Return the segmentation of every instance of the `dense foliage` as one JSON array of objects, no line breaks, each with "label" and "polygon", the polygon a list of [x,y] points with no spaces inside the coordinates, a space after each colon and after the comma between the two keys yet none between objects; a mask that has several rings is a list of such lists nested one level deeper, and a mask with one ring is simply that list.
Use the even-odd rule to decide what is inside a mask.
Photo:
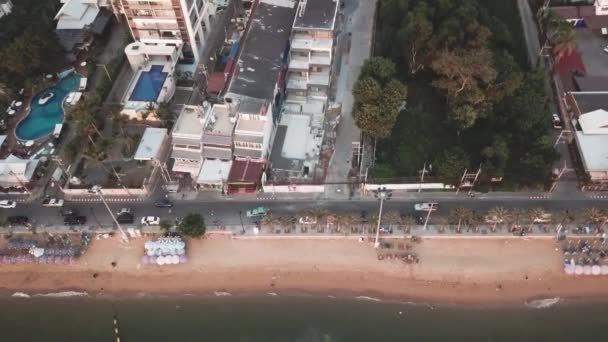
[{"label": "dense foliage", "polygon": [[194,213],[190,213],[183,218],[177,227],[178,232],[186,236],[193,237],[200,237],[204,235],[206,231],[206,227],[204,219],[201,214]]},{"label": "dense foliage", "polygon": [[[550,164],[557,158],[550,137],[550,117],[551,105],[547,83],[543,73],[528,70],[517,8],[510,2],[483,0],[383,0],[380,7],[376,54],[387,57],[397,65],[396,76],[408,85],[407,109],[400,112],[389,139],[379,141],[376,166],[372,173],[379,177],[415,176],[424,163],[432,164],[431,174],[456,180],[466,167],[475,168],[482,164],[485,175],[497,176],[506,175],[512,181],[520,183],[539,182],[550,173]],[[355,98],[358,91],[368,96],[378,91],[378,85],[367,81],[360,89],[355,86]]]},{"label": "dense foliage", "polygon": [[0,69],[0,92],[6,92],[10,95],[22,87],[32,87],[43,80],[43,74],[50,71],[54,71],[61,58],[61,48],[57,41],[54,31],[55,27],[54,18],[61,3],[53,0],[19,0],[13,2],[13,8],[11,14],[0,18]]}]

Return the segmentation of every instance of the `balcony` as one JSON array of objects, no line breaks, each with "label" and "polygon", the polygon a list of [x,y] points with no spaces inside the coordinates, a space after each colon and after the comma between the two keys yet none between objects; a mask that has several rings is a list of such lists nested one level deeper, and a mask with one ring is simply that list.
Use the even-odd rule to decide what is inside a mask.
[{"label": "balcony", "polygon": [[288,78],[287,85],[287,89],[296,90],[306,90],[308,81],[306,77],[294,75],[290,75]]},{"label": "balcony", "polygon": [[156,23],[144,22],[138,21],[140,22],[135,22],[135,28],[139,30],[179,30],[179,27],[177,23]]},{"label": "balcony", "polygon": [[329,54],[317,54],[313,53],[310,58],[310,65],[330,66],[331,64],[331,55]]},{"label": "balcony", "polygon": [[289,67],[287,67],[291,70],[296,70],[307,71],[309,70],[310,62],[308,57],[305,57],[296,55],[292,55],[289,62]]},{"label": "balcony", "polygon": [[333,44],[333,40],[329,38],[314,38],[310,35],[296,34],[293,38],[291,44],[291,49],[296,50],[302,50],[309,51],[307,50],[327,51],[331,51]]},{"label": "balcony", "polygon": [[329,71],[325,70],[327,71],[315,72],[311,72],[309,73],[308,84],[312,85],[325,86],[329,86],[330,80],[330,76]]}]

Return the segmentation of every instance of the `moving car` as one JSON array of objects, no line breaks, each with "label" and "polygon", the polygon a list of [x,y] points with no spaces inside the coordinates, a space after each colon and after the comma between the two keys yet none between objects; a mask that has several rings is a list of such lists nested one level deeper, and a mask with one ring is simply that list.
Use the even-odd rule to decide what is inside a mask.
[{"label": "moving car", "polygon": [[160,223],[160,218],[155,216],[144,216],[143,218],[142,216],[141,223],[143,225],[159,225]]},{"label": "moving car", "polygon": [[131,215],[133,214],[131,209],[129,208],[121,208],[121,209],[117,211],[117,216],[119,216],[127,214]]},{"label": "moving car", "polygon": [[82,225],[86,223],[88,221],[87,220],[86,216],[70,215],[64,217],[64,223],[67,225]]},{"label": "moving car", "polygon": [[423,203],[418,203],[414,205],[414,209],[417,211],[434,211],[438,209],[438,203],[436,202],[425,202]]},{"label": "moving car", "polygon": [[78,213],[76,209],[74,208],[66,208],[61,211],[61,215],[63,216],[78,215]]},{"label": "moving car", "polygon": [[261,207],[262,206],[249,210],[246,211],[246,216],[249,217],[253,217],[264,216],[267,214],[267,210],[265,207]]},{"label": "moving car", "polygon": [[169,200],[165,199],[161,199],[154,202],[154,206],[158,208],[172,208],[173,206],[173,205]]},{"label": "moving car", "polygon": [[562,123],[560,118],[558,114],[557,113],[553,113],[555,114],[552,114],[552,119],[553,127],[557,129],[561,129],[562,127]]},{"label": "moving car", "polygon": [[64,199],[48,198],[44,200],[43,199],[42,205],[46,207],[62,207],[64,203]]},{"label": "moving car", "polygon": [[0,203],[0,208],[10,209],[11,208],[15,208],[17,203],[15,201],[9,200],[1,200]]},{"label": "moving car", "polygon": [[7,222],[12,225],[22,225],[27,224],[29,220],[27,216],[11,216],[7,217]]}]

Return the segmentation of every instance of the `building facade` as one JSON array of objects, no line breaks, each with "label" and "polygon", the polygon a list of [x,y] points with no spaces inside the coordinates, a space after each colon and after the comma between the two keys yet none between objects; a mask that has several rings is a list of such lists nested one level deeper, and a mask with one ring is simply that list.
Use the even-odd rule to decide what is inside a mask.
[{"label": "building facade", "polygon": [[203,109],[197,106],[185,106],[182,110],[174,126],[171,134],[172,140],[171,142],[172,146],[171,159],[173,159],[173,164],[172,171],[175,173],[181,173],[188,174],[193,180],[197,179],[203,162],[202,151],[202,138],[204,123],[205,119]]},{"label": "building facade", "polygon": [[132,0],[120,0],[123,12],[126,18],[134,40],[153,45],[174,45],[182,48],[182,59],[189,64],[198,63],[200,59],[210,27],[209,16],[215,14],[216,8],[215,2],[208,0],[150,0],[146,1]]}]

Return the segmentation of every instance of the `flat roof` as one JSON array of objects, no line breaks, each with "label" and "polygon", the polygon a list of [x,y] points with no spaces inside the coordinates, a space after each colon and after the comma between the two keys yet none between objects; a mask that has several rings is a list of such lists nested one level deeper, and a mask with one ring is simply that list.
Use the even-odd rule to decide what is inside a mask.
[{"label": "flat roof", "polygon": [[339,0],[308,0],[305,2],[300,2],[293,27],[296,28],[310,28],[330,30],[334,29]]},{"label": "flat roof", "polygon": [[276,130],[274,142],[272,147],[270,160],[271,160],[272,169],[285,170],[301,170],[303,165],[303,160],[286,158],[282,153],[286,138],[287,132],[288,127],[284,125],[279,125]]},{"label": "flat roof", "polygon": [[158,157],[160,151],[164,141],[167,136],[167,129],[163,128],[155,128],[149,127],[145,129],[145,130],[134,157],[135,160],[151,160]]},{"label": "flat roof", "polygon": [[604,134],[584,134],[579,131],[576,132],[577,138],[577,142],[579,146],[579,151],[583,160],[583,162],[587,171],[608,171],[608,147],[608,135]]},{"label": "flat roof", "polygon": [[221,183],[228,179],[232,165],[232,161],[213,160],[207,159],[203,163],[197,179],[198,183]]},{"label": "flat roof", "polygon": [[196,106],[184,106],[173,128],[172,134],[201,135],[203,131],[203,127],[202,120],[205,117],[201,108]]},{"label": "flat roof", "polygon": [[264,168],[265,163],[263,161],[250,159],[244,159],[236,158],[233,163],[230,171],[228,179],[228,183],[237,184],[257,184],[260,182],[261,178]]},{"label": "flat roof", "polygon": [[[252,120],[241,118],[239,118],[239,119],[236,126],[236,131],[257,132],[261,132],[263,133],[266,122],[262,120]],[[237,134],[235,131],[235,135]]]},{"label": "flat roof", "polygon": [[236,121],[235,117],[230,118],[230,113],[226,105],[220,104],[215,104],[212,108],[208,117],[205,124],[205,132],[210,132],[222,134],[232,134]]},{"label": "flat roof", "polygon": [[575,76],[574,79],[577,87],[579,91],[583,92],[600,91],[608,91],[608,76]]},{"label": "flat roof", "polygon": [[286,123],[287,129],[286,136],[287,138],[283,146],[281,154],[286,158],[295,159],[306,159],[306,154],[307,142],[309,137],[310,129],[310,117],[303,115],[284,115],[281,124]]},{"label": "flat roof", "polygon": [[608,92],[571,92],[571,94],[574,99],[577,107],[582,115],[599,109],[608,109]]},{"label": "flat roof", "polygon": [[284,57],[283,54],[287,46],[295,13],[295,1],[289,0],[260,0],[252,15],[249,31],[246,35],[226,96],[228,98],[232,94],[239,96],[247,96],[260,99],[273,99],[274,89],[279,77]]}]

